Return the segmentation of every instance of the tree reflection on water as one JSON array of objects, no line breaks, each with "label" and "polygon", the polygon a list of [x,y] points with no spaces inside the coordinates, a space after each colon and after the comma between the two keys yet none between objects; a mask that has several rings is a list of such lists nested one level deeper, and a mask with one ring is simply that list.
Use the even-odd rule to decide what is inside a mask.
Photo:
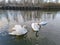
[{"label": "tree reflection on water", "polygon": [[[43,12],[43,11],[2,11],[0,12],[0,31],[1,33],[0,33],[0,45],[56,45],[56,43],[54,41],[50,40],[47,37],[43,37],[39,34],[38,36],[37,35],[35,35],[35,33],[32,32],[32,33],[30,31],[32,31],[30,25],[33,22],[49,21],[49,20],[53,20],[55,18],[57,12]],[[26,24],[29,27],[28,30],[29,32],[28,32],[27,37],[24,37],[24,36],[21,37],[21,36],[10,36],[10,35],[8,35],[7,33],[5,33],[6,31],[10,30],[12,26],[16,24],[20,24],[23,25],[23,24]],[[40,33],[40,32],[39,33]]]}]

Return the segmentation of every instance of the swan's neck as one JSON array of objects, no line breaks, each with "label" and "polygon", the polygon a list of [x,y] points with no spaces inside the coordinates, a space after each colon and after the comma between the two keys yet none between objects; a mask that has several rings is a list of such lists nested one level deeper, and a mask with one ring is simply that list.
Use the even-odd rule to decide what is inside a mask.
[{"label": "swan's neck", "polygon": [[23,28],[26,28],[26,25],[23,25]]}]

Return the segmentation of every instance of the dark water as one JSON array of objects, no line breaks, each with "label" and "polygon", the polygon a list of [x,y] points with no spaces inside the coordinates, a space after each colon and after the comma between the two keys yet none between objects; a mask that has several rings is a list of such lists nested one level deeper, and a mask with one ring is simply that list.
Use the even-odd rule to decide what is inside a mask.
[{"label": "dark water", "polygon": [[[4,10],[6,11],[0,10],[0,45],[60,45],[60,12],[58,11],[8,11]],[[28,31],[27,35],[23,36],[12,36],[8,34],[10,32],[8,31],[12,29],[11,28],[16,24],[27,25],[27,29]],[[33,22],[41,22],[42,21],[46,21],[49,23],[46,25],[41,27],[40,31],[38,32],[38,36],[36,36],[35,32],[32,31],[30,24]]]}]

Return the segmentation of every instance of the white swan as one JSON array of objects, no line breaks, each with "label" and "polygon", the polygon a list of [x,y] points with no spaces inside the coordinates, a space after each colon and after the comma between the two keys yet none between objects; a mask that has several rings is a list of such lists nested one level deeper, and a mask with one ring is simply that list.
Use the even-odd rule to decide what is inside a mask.
[{"label": "white swan", "polygon": [[39,23],[39,25],[44,26],[48,23],[45,21],[43,21]]},{"label": "white swan", "polygon": [[43,26],[47,24],[47,22],[44,22],[44,21],[40,23],[32,23],[31,26],[33,30],[34,32],[35,30],[35,32],[40,30],[41,26]]},{"label": "white swan", "polygon": [[8,34],[13,35],[23,35],[27,33],[27,29],[25,28],[26,26],[24,24],[23,28],[21,25],[16,25],[11,29],[13,30],[15,30]]},{"label": "white swan", "polygon": [[37,23],[32,23],[31,26],[34,32],[35,30],[35,32],[39,31],[40,27],[41,26]]}]

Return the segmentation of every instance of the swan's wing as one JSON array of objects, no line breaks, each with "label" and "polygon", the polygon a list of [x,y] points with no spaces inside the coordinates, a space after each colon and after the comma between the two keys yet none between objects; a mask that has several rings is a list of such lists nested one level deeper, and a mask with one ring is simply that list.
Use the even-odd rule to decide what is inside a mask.
[{"label": "swan's wing", "polygon": [[16,28],[16,31],[17,35],[22,35],[26,33],[27,33],[27,29],[26,29],[22,27],[21,28],[17,27],[19,28]]},{"label": "swan's wing", "polygon": [[21,34],[26,34],[27,33],[27,29],[23,28],[19,31],[21,31]]}]

